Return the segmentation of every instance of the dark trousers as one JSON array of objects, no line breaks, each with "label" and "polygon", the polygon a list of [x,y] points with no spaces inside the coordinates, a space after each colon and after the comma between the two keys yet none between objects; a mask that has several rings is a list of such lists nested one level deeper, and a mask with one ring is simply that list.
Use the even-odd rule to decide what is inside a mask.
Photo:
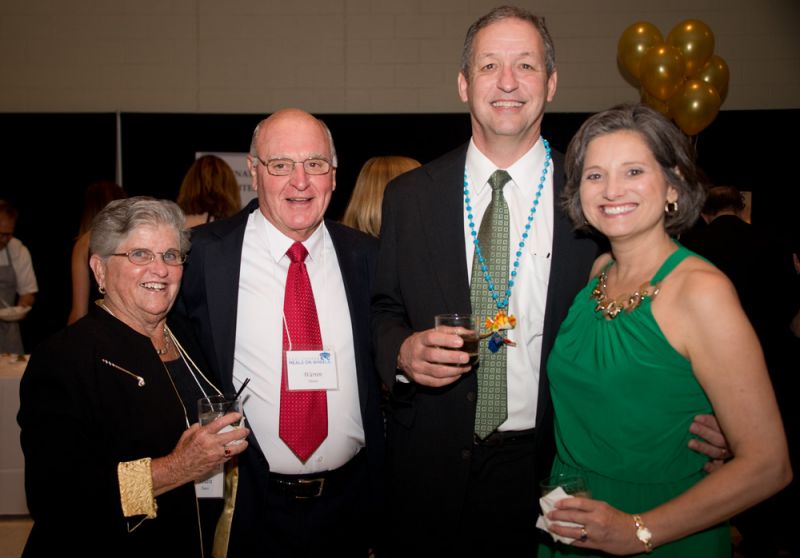
[{"label": "dark trousers", "polygon": [[[319,496],[306,497],[316,490],[306,491],[304,485],[300,485],[300,490],[296,490],[290,485],[282,485],[278,480],[290,483],[293,478],[270,474],[257,524],[251,521],[242,539],[231,543],[237,549],[228,555],[276,558],[280,557],[297,558],[328,556],[367,557],[371,541],[370,510],[367,463],[363,452],[343,467],[347,469],[341,474],[335,474],[333,479],[327,477]],[[322,475],[305,475],[294,479],[311,479]]]},{"label": "dark trousers", "polygon": [[442,517],[440,523],[432,527],[436,534],[423,540],[414,531],[403,531],[394,526],[394,534],[389,541],[388,555],[394,558],[419,557],[532,557],[536,557],[538,536],[535,524],[538,513],[538,491],[534,466],[534,438],[532,430],[524,435],[487,443],[479,442],[472,445],[471,466],[464,507],[459,517]]},{"label": "dark trousers", "polygon": [[536,556],[538,535],[535,526],[538,510],[537,504],[539,495],[534,468],[534,439],[531,433],[518,438],[500,442],[497,446],[478,443],[473,446],[471,472],[459,538],[462,543],[461,556],[487,557],[494,556]]}]

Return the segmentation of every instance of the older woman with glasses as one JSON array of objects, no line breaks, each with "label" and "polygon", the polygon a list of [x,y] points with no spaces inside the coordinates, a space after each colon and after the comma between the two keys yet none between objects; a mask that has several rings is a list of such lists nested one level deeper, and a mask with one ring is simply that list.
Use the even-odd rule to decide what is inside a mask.
[{"label": "older woman with glasses", "polygon": [[224,428],[240,421],[240,413],[230,413],[204,426],[197,424],[197,399],[218,393],[204,373],[199,350],[194,351],[189,328],[166,318],[177,295],[189,244],[181,210],[172,202],[141,197],[112,201],[94,220],[90,244],[90,265],[104,298],[88,315],[43,343],[33,354],[21,383],[19,421],[26,464],[26,494],[34,523],[23,556],[51,556],[66,552],[84,555],[145,556],[204,556],[203,534],[200,523],[201,511],[193,481],[203,478],[246,448],[247,428]]}]

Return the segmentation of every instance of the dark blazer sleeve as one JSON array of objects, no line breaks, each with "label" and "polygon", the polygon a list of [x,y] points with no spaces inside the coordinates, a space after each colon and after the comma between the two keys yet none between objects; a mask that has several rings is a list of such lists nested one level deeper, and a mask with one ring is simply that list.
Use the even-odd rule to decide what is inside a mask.
[{"label": "dark blazer sleeve", "polygon": [[414,332],[432,328],[436,313],[470,312],[469,291],[463,230],[463,174],[467,146],[465,145],[432,163],[402,175],[390,183],[384,195],[380,241],[372,303],[372,325],[378,371],[384,383],[390,387],[394,385],[397,355],[404,340]]},{"label": "dark blazer sleeve", "polygon": [[244,231],[250,214],[258,208],[257,200],[253,200],[250,204],[232,218],[214,222],[192,229],[192,246],[185,266],[180,292],[172,313],[177,314],[190,322],[205,358],[214,373],[217,385],[225,392],[233,392],[232,373],[235,342],[239,275]]},{"label": "dark blazer sleeve", "polygon": [[535,470],[539,479],[549,474],[555,450],[553,415],[547,371],[547,360],[560,327],[568,312],[576,295],[587,283],[593,262],[600,253],[596,238],[586,233],[576,232],[572,223],[560,206],[560,200],[564,187],[564,156],[553,150],[554,186],[554,197],[555,201],[554,214],[552,260],[546,303],[543,334],[536,426],[536,450],[537,466]]}]

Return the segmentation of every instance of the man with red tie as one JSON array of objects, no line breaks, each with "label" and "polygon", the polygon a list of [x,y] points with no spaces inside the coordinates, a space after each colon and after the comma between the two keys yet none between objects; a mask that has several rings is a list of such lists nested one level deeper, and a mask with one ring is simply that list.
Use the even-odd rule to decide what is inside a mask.
[{"label": "man with red tie", "polygon": [[366,556],[379,530],[371,523],[378,515],[384,446],[378,380],[372,363],[369,324],[370,293],[377,245],[373,238],[323,218],[336,185],[336,153],[330,133],[322,121],[299,109],[285,109],[261,121],[254,132],[248,162],[257,198],[236,216],[198,228],[193,233],[191,255],[185,269],[179,309],[190,318],[224,391],[233,393],[250,377],[244,393],[244,410],[251,430],[250,447],[239,459],[239,477],[228,556]]}]

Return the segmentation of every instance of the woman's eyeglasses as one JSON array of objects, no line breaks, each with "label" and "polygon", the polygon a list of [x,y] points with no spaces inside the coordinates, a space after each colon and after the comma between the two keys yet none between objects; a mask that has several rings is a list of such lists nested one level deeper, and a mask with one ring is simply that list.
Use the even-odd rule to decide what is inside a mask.
[{"label": "woman's eyeglasses", "polygon": [[151,264],[155,259],[157,253],[166,265],[175,266],[181,265],[186,261],[187,256],[179,251],[173,249],[162,252],[155,253],[148,249],[133,249],[123,253],[112,253],[111,256],[126,256],[131,263],[141,266]]}]

